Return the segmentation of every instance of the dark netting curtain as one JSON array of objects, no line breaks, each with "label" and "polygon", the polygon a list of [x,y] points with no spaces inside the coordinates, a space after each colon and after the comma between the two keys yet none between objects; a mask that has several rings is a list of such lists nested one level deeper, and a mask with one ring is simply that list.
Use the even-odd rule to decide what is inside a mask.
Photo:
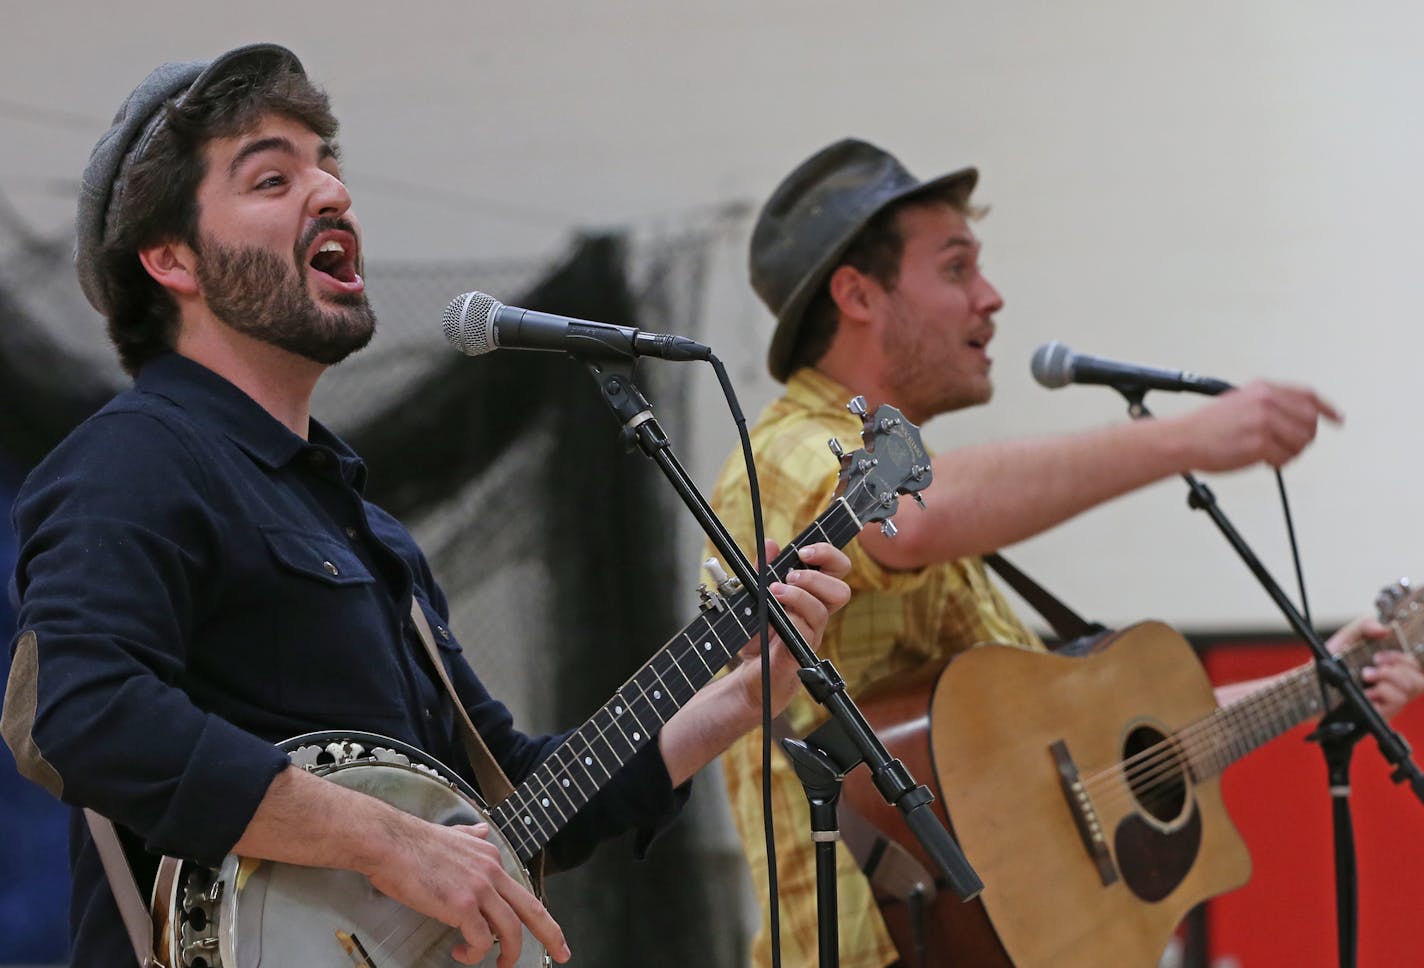
[{"label": "dark netting curtain", "polygon": [[[509,301],[530,308],[634,326],[648,312],[647,327],[694,334],[706,236],[658,246],[640,289],[629,282],[629,243],[608,235],[581,239],[566,259],[542,273],[527,266],[369,266],[368,276],[382,331],[371,348],[326,375],[315,402],[315,413],[348,438],[369,463],[369,495],[412,527],[450,598],[453,626],[473,664],[527,731],[559,730],[580,724],[656,649],[692,618],[694,562],[679,562],[674,539],[685,511],[653,463],[621,442],[618,426],[582,365],[561,354],[501,351],[474,360],[452,352],[438,335],[440,312],[452,295],[475,286],[516,296]],[[643,863],[631,859],[631,842],[604,845],[587,865],[549,879],[548,901],[583,966],[736,965],[743,959],[734,876],[718,890],[700,862],[708,838],[695,823],[681,822],[659,840]],[[100,324],[78,296],[66,255],[17,274],[15,260],[0,259],[0,454],[20,474],[125,381],[97,336]],[[683,363],[641,362],[637,380],[681,451]],[[57,893],[36,892],[23,874],[0,885],[0,919],[11,906],[22,924],[38,895],[52,906]],[[0,812],[33,809],[34,815],[9,817],[9,830],[49,823],[54,804],[41,805],[24,809],[0,795]],[[43,866],[8,855],[16,838],[0,838],[0,869],[62,870],[62,856]],[[0,767],[0,787],[20,787],[7,753]],[[63,955],[30,949],[20,960],[58,962]],[[701,796],[722,796],[715,783],[704,782]],[[719,900],[725,916],[708,918]]]},{"label": "dark netting curtain", "polygon": [[[452,623],[476,669],[505,668],[512,648],[522,655],[528,713],[525,728],[562,729],[583,722],[660,646],[694,616],[676,604],[693,599],[675,581],[681,573],[672,538],[682,506],[653,462],[622,444],[617,423],[583,364],[559,353],[498,351],[475,359],[452,356],[407,403],[352,433],[353,443],[370,464],[371,497],[417,527],[435,570],[457,601]],[[704,880],[695,876],[693,833],[676,824],[639,864],[626,846],[606,845],[583,867],[550,878],[547,898],[581,964],[603,966],[654,965],[674,955],[687,965],[702,965],[714,949]],[[584,240],[568,261],[514,302],[521,306],[570,316],[638,325],[638,304],[625,280],[622,241],[606,236]],[[636,379],[673,436],[680,419],[665,412],[659,391],[678,364],[643,361]]]}]

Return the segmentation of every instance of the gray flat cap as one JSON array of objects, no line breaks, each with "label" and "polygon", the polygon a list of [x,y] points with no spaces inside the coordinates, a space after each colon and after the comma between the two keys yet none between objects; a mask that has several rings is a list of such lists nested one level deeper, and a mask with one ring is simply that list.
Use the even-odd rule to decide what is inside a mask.
[{"label": "gray flat cap", "polygon": [[843,139],[814,154],[784,179],[764,205],[752,233],[749,264],[752,287],[777,319],[768,355],[768,367],[773,377],[783,383],[789,375],[790,363],[806,308],[865,224],[888,206],[911,196],[955,189],[967,196],[977,182],[977,169],[967,167],[924,182],[915,177],[891,154],[862,140]]},{"label": "gray flat cap", "polygon": [[162,105],[181,92],[183,99],[196,96],[217,81],[241,72],[260,77],[281,69],[304,75],[303,67],[292,52],[276,44],[257,44],[236,48],[210,61],[171,62],[154,69],[128,96],[118,110],[109,129],[96,144],[82,178],[76,225],[76,266],[81,286],[90,303],[106,317],[112,304],[110,281],[99,255],[105,243],[112,239],[125,219],[125,195],[132,166],[146,154],[165,117]]}]

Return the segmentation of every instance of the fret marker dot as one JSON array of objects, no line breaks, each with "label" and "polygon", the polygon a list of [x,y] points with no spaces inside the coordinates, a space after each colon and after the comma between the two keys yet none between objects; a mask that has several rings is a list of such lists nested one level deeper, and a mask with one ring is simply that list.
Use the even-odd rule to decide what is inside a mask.
[{"label": "fret marker dot", "polygon": [[753,611],[749,608],[744,608],[744,616],[751,616]]},{"label": "fret marker dot", "polygon": [[571,781],[567,778],[562,780],[562,785],[567,789],[570,785]]},{"label": "fret marker dot", "polygon": [[584,765],[592,765],[593,761],[591,757],[584,757]]},{"label": "fret marker dot", "polygon": [[532,825],[532,818],[527,815],[524,819],[525,825]]},{"label": "fret marker dot", "polygon": [[710,651],[712,647],[710,642],[704,642],[703,646],[705,651]]},{"label": "fret marker dot", "polygon": [[638,731],[634,731],[631,738],[635,741],[639,741],[641,739],[641,735]]},{"label": "fret marker dot", "polygon": [[614,711],[616,715],[621,715],[623,711],[623,707],[620,705],[615,707]]},{"label": "fret marker dot", "polygon": [[549,798],[545,797],[541,799],[541,805],[547,808],[550,806],[550,802]]},{"label": "fret marker dot", "polygon": [[662,697],[661,690],[654,690],[653,695],[654,699],[660,700]]}]

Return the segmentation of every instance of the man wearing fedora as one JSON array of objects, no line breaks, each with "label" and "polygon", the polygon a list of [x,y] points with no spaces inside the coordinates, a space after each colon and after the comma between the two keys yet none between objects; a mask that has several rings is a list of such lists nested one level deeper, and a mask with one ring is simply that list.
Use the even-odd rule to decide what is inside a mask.
[{"label": "man wearing fedora", "polygon": [[[556,920],[504,864],[488,823],[440,824],[297,767],[275,743],[312,732],[374,733],[425,752],[473,783],[505,773],[517,783],[560,746],[564,735],[526,736],[484,687],[448,626],[446,599],[409,531],[363,496],[367,467],[343,441],[311,416],[311,394],[324,371],[367,344],[375,325],[362,276],[362,236],[337,155],[335,117],[292,51],[259,43],[204,61],[162,64],[128,95],[85,168],[78,213],[77,262],[82,288],[107,325],[133,385],[74,431],[30,475],[16,500],[18,625],[0,728],[22,774],[74,807],[71,835],[73,965],[112,968],[145,960],[146,896],[163,853],[217,867],[229,853],[248,859],[354,872],[359,897],[386,894],[429,919],[364,937],[365,944],[424,939],[463,963],[514,965],[529,937],[561,963],[571,956]],[[637,829],[639,849],[679,811],[691,775],[760,717],[761,680],[752,664],[699,691],[664,721],[614,720],[637,741],[622,766],[586,755],[587,803],[549,836],[552,864],[571,867],[610,835]],[[808,565],[772,588],[809,641],[818,641],[828,613],[846,601],[846,558],[830,544],[801,550]],[[365,952],[354,931],[305,932],[324,963],[409,964],[382,948]],[[272,906],[290,901],[277,889],[224,926],[223,937],[276,920]],[[183,919],[194,940],[182,963],[212,964],[206,916]],[[795,663],[776,645],[774,705],[796,689]],[[493,773],[465,755],[482,742]],[[87,826],[82,807],[111,820]],[[282,952],[263,949],[264,964],[283,962]]]},{"label": "man wearing fedora", "polygon": [[[990,347],[1002,298],[980,270],[971,196],[978,175],[972,167],[920,182],[886,151],[849,138],[829,145],[797,166],[776,188],[760,213],[750,242],[752,287],[777,319],[767,360],[771,374],[787,388],[760,416],[751,434],[759,477],[766,535],[783,540],[800,532],[832,498],[837,470],[825,455],[827,438],[858,446],[859,420],[844,409],[852,395],[897,407],[914,423],[991,400]],[[936,455],[927,512],[899,515],[893,540],[871,526],[850,547],[852,600],[829,624],[821,649],[844,677],[852,696],[879,680],[986,641],[1044,649],[989,579],[981,556],[1029,537],[1117,496],[1182,471],[1229,471],[1257,464],[1283,466],[1311,442],[1320,418],[1339,420],[1333,408],[1306,387],[1257,382],[1218,397],[1185,415],[1066,435],[969,447]],[[783,964],[797,968],[817,965],[814,855],[805,793],[785,757],[771,759]],[[761,739],[759,731],[737,741],[722,759],[733,812],[764,911],[752,963],[770,965],[770,938],[761,797]],[[866,881],[845,849],[837,848],[841,968],[882,968],[898,959]],[[1389,715],[1424,688],[1418,664],[1397,653],[1383,653],[1365,675],[1369,697]],[[744,549],[751,546],[753,533],[743,459],[733,453],[714,487],[712,504]],[[816,704],[800,695],[781,718],[789,732],[803,736],[819,722]],[[1359,635],[1383,636],[1384,628],[1362,619],[1332,640],[1337,646]]]}]

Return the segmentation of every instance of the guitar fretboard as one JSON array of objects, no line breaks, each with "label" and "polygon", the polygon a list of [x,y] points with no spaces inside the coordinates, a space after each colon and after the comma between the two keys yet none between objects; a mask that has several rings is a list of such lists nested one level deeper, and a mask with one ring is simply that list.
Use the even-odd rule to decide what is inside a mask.
[{"label": "guitar fretboard", "polygon": [[[1178,733],[1178,739],[1186,753],[1193,776],[1199,781],[1218,774],[1236,760],[1303,722],[1327,711],[1319,679],[1313,663],[1300,666],[1261,690],[1217,710]],[[1420,651],[1422,645],[1403,623],[1395,622],[1391,635],[1379,640],[1361,640],[1340,653],[1340,658],[1356,680],[1377,653],[1385,650]],[[1327,704],[1331,710],[1342,701],[1332,688]]]},{"label": "guitar fretboard", "polygon": [[[744,589],[722,599],[683,629],[621,686],[610,701],[600,708],[503,801],[490,811],[490,816],[526,864],[613,775],[656,736],[661,727],[722,669],[758,630],[755,590]],[[846,501],[847,496],[838,499],[768,565],[774,580],[784,580],[786,573],[800,564],[798,548],[824,540],[842,548],[858,533],[863,524]]]}]

